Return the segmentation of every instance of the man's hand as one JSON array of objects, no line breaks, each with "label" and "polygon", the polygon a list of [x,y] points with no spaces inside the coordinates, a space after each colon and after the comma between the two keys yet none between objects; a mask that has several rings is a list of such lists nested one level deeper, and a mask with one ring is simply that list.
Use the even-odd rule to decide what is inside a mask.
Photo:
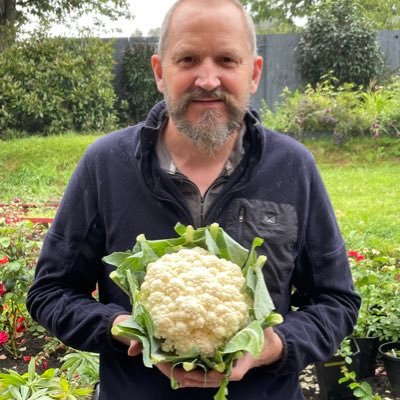
[{"label": "man's hand", "polygon": [[[142,345],[139,341],[133,340],[129,340],[129,339],[113,335],[111,336],[116,340],[129,346],[127,352],[129,356],[135,356],[139,354],[142,350]],[[129,316],[131,315],[119,315],[113,322],[113,326],[131,317]]]},{"label": "man's hand", "polygon": [[281,359],[283,355],[283,345],[282,341],[279,336],[278,336],[271,327],[264,330],[264,346],[263,350],[261,354],[258,358],[254,358],[250,353],[246,352],[242,358],[238,359],[231,373],[230,378],[231,381],[237,381],[241,380],[244,376],[250,369],[264,365],[268,365],[273,363]]},{"label": "man's hand", "polygon": [[[254,358],[250,353],[246,352],[236,363],[232,370],[229,381],[240,381],[250,369],[260,366],[272,364],[282,358],[283,352],[283,344],[279,336],[274,332],[272,328],[268,328],[264,330],[264,347],[260,357]],[[219,387],[223,378],[223,374],[215,371],[210,371],[206,373],[202,369],[197,369],[187,372],[181,368],[174,368],[173,372],[173,376],[181,388],[190,387],[200,387],[204,388]],[[161,372],[169,378],[171,378],[172,368],[172,364],[166,363],[160,363],[155,365]]]},{"label": "man's hand", "polygon": [[172,364],[168,363],[159,363],[155,365],[162,373],[170,379],[172,373],[174,378],[178,383],[180,388],[192,387],[209,388],[216,388],[220,386],[222,380],[224,375],[215,371],[209,371],[206,373],[201,369],[196,369],[188,372],[183,369],[178,367],[174,368],[172,372]]}]

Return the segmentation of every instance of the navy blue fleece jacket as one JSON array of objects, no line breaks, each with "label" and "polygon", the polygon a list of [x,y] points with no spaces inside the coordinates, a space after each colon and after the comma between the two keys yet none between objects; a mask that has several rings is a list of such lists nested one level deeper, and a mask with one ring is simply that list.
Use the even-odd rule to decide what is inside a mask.
[{"label": "navy blue fleece jacket", "polygon": [[[112,322],[117,315],[131,311],[129,299],[108,277],[113,267],[102,262],[102,257],[116,251],[124,251],[133,247],[137,235],[144,233],[149,240],[175,236],[174,227],[178,221],[186,225],[194,223],[183,198],[167,175],[160,170],[154,150],[156,139],[166,118],[165,105],[161,102],[153,108],[145,122],[102,137],[90,146],[80,162],[69,183],[55,219],[46,237],[37,267],[35,281],[29,291],[27,305],[32,317],[68,345],[78,349],[100,353],[101,400],[199,400],[212,399],[216,389],[171,389],[169,380],[155,368],[144,368],[141,357],[127,357],[126,347],[112,339],[110,332]],[[244,246],[249,247],[254,236],[265,238],[261,251],[269,257],[263,274],[277,309],[284,317],[284,322],[276,329],[284,342],[284,358],[276,364],[251,370],[242,381],[229,383],[229,400],[289,400],[302,398],[298,383],[298,373],[309,363],[327,359],[335,350],[345,335],[350,334],[357,317],[359,298],[354,291],[345,247],[327,194],[312,156],[301,144],[287,136],[272,132],[262,127],[254,113],[249,112],[245,118],[247,130],[244,140],[246,154],[206,215],[204,225],[218,222],[230,235]],[[95,301],[91,295],[98,283],[100,302]]]}]

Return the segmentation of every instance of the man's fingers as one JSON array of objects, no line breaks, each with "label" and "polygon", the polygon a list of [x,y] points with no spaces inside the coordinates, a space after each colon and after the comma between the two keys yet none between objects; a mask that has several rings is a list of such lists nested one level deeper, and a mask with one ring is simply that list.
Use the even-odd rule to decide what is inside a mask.
[{"label": "man's fingers", "polygon": [[181,368],[177,367],[172,370],[172,365],[168,363],[160,363],[156,364],[157,368],[166,376],[171,379],[171,373],[174,379],[176,380],[181,388],[194,387],[210,387],[214,388],[219,387],[223,378],[223,374],[219,373],[215,371],[210,371],[206,374],[203,370],[197,369],[187,372]]},{"label": "man's fingers", "polygon": [[132,340],[130,343],[128,350],[128,355],[131,356],[137,356],[141,352],[143,347],[141,343],[137,341]]}]

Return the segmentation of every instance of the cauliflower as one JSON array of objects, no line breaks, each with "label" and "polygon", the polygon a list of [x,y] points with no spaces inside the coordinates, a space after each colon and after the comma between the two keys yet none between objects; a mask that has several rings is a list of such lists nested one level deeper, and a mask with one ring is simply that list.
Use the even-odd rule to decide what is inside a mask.
[{"label": "cauliflower", "polygon": [[[197,368],[221,372],[225,375],[213,400],[226,400],[229,377],[235,361],[247,351],[257,358],[261,353],[264,345],[264,329],[282,322],[282,316],[274,312],[274,306],[266,285],[262,269],[266,262],[265,255],[258,256],[256,250],[264,241],[255,236],[250,249],[246,249],[233,239],[216,223],[196,229],[179,223],[174,227],[178,237],[148,241],[143,234],[138,236],[132,251],[116,252],[103,258],[105,262],[116,267],[109,277],[129,296],[132,306],[132,317],[112,327],[112,334],[127,338],[141,341],[143,346],[142,355],[144,365],[149,368],[158,363],[172,363],[172,368],[181,367],[188,371]],[[176,390],[179,386],[171,373],[171,387]]]},{"label": "cauliflower", "polygon": [[165,255],[147,266],[147,272],[140,290],[140,301],[148,310],[154,323],[156,338],[163,339],[161,346],[163,351],[183,355],[194,351],[205,357],[212,357],[217,349],[225,343],[238,331],[248,324],[251,300],[246,290],[246,283],[240,267],[232,262],[218,257],[199,247],[189,249],[183,249],[175,253]]}]

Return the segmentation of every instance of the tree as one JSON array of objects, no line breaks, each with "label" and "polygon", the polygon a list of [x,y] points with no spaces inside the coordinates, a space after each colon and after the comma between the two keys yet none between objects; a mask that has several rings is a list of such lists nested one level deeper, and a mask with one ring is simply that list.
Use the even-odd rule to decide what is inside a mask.
[{"label": "tree", "polygon": [[[241,0],[241,3],[246,6],[251,14],[257,22],[270,19],[276,19],[294,24],[296,18],[301,17],[309,17],[322,2],[319,0]],[[351,3],[356,4],[360,7],[361,13],[366,17],[371,20],[375,29],[400,29],[400,0],[358,0]]]},{"label": "tree", "polygon": [[271,19],[275,19],[293,24],[296,17],[304,17],[310,15],[315,6],[318,1],[314,0],[281,0],[283,1],[275,0],[241,0],[241,3],[247,8],[254,19],[257,22],[263,21]]},{"label": "tree", "polygon": [[148,32],[147,36],[150,37],[158,37],[160,36],[160,32],[161,28],[159,27],[155,28],[151,28]]},{"label": "tree", "polygon": [[143,33],[140,29],[136,28],[131,34],[130,36],[133,37],[143,37]]},{"label": "tree", "polygon": [[375,29],[384,29],[389,30],[400,29],[400,0],[382,0],[378,2],[375,0],[362,0],[360,3],[360,7],[363,13],[367,18],[371,20],[373,24]]},{"label": "tree", "polygon": [[337,80],[337,84],[350,83],[357,85],[368,85],[372,79],[378,78],[382,74],[384,65],[383,56],[376,39],[376,33],[368,19],[363,16],[352,0],[325,0],[314,14],[310,16],[305,30],[300,39],[298,49],[299,63],[303,78],[307,83],[316,84],[326,75],[331,75]]},{"label": "tree", "polygon": [[45,21],[50,23],[60,21],[67,15],[73,12],[77,13],[77,16],[81,16],[91,12],[95,12],[108,17],[114,20],[120,17],[131,17],[128,7],[127,0],[0,0],[0,49],[15,39],[15,34],[32,16],[36,17],[41,21]]}]

